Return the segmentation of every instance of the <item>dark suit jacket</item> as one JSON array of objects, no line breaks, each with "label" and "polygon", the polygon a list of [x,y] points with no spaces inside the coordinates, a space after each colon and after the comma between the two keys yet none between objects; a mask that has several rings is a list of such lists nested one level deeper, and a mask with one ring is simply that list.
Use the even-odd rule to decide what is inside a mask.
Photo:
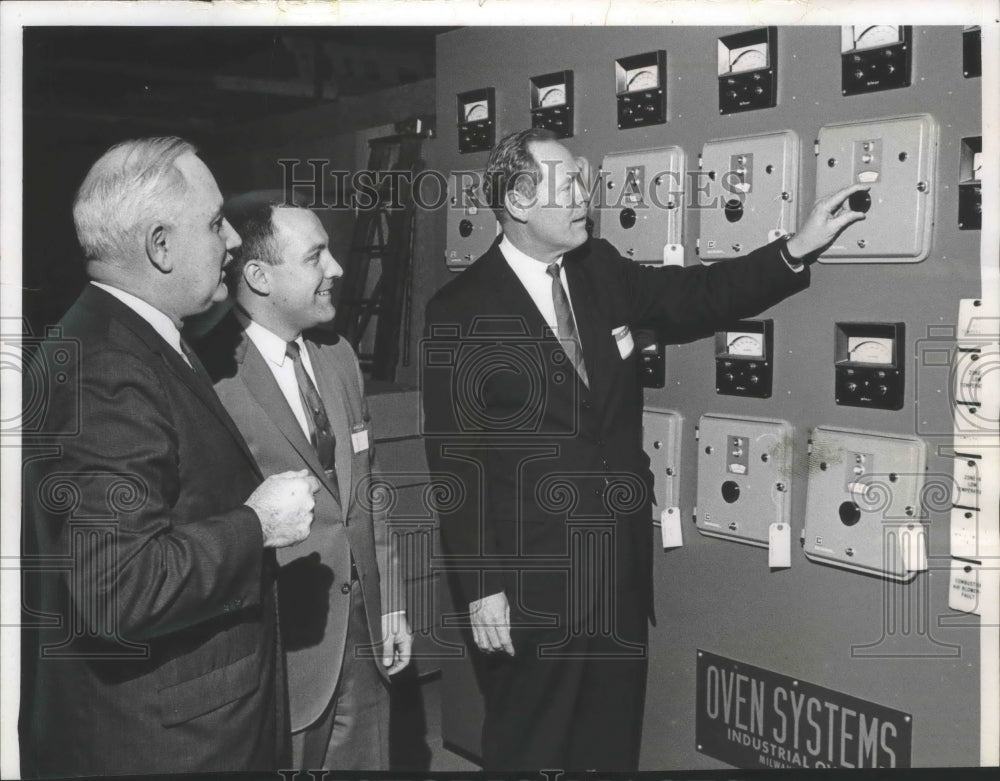
[{"label": "dark suit jacket", "polygon": [[[652,617],[652,477],[641,439],[642,390],[638,379],[636,350],[623,357],[612,331],[623,326],[657,329],[663,341],[678,343],[708,335],[730,321],[758,313],[809,284],[809,269],[795,273],[782,261],[773,243],[737,260],[696,267],[648,267],[621,257],[607,241],[591,240],[565,256],[566,274],[590,383],[585,388],[546,327],[541,314],[499,250],[499,242],[430,300],[426,311],[427,339],[422,349],[423,393],[428,461],[437,479],[459,481],[465,490],[439,509],[443,543],[457,575],[463,603],[503,590],[511,604],[512,624],[578,623],[611,593],[605,585],[611,577]],[[594,556],[615,564],[615,570],[594,564]]]},{"label": "dark suit jacket", "polygon": [[[388,537],[383,506],[376,500],[388,498],[372,481],[374,443],[360,369],[354,351],[346,340],[325,332],[307,334],[306,347],[336,440],[337,491],[321,466],[315,450],[302,431],[265,360],[235,318],[229,314],[198,347],[213,378],[218,395],[243,434],[257,462],[267,474],[307,468],[321,482],[309,537],[302,544],[278,550],[282,640],[287,656],[291,725],[294,732],[316,722],[332,699],[345,652],[377,657],[376,665],[381,672],[381,614],[404,609],[403,586]],[[368,620],[369,637],[348,639],[350,560],[352,552],[359,572]],[[351,432],[367,431],[367,447],[354,451]]]},{"label": "dark suit jacket", "polygon": [[60,323],[62,343],[73,345],[60,359],[47,350],[49,375],[64,369],[71,381],[51,384],[46,429],[57,433],[58,452],[25,451],[24,490],[25,603],[27,622],[47,628],[25,632],[20,723],[23,774],[56,776],[278,769],[287,729],[282,665],[277,643],[273,556],[263,550],[261,526],[254,512],[242,504],[260,482],[259,472],[243,440],[210,387],[142,318],[105,291],[89,285]]}]

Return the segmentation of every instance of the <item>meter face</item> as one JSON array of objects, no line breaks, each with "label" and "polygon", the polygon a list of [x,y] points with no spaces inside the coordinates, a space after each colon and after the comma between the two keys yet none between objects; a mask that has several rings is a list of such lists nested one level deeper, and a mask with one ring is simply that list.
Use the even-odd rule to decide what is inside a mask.
[{"label": "meter face", "polygon": [[766,43],[757,45],[735,49],[730,52],[730,72],[737,73],[760,69],[767,67]]},{"label": "meter face", "polygon": [[727,350],[728,354],[733,356],[763,358],[764,354],[762,335],[758,333],[742,332],[727,332]]},{"label": "meter face", "polygon": [[626,91],[632,92],[655,88],[659,86],[656,72],[653,67],[636,69],[628,72],[626,78]]},{"label": "meter face", "polygon": [[900,41],[900,30],[899,26],[879,25],[870,26],[854,26],[855,48],[864,49],[894,44]]},{"label": "meter face", "polygon": [[561,86],[557,86],[549,89],[542,94],[539,100],[540,107],[547,107],[561,105],[565,104],[565,89]]},{"label": "meter face", "polygon": [[480,121],[488,118],[488,111],[486,101],[477,101],[465,105],[465,121]]},{"label": "meter face", "polygon": [[892,365],[893,339],[885,338],[853,337],[848,337],[848,348],[849,360],[855,363],[877,365]]}]

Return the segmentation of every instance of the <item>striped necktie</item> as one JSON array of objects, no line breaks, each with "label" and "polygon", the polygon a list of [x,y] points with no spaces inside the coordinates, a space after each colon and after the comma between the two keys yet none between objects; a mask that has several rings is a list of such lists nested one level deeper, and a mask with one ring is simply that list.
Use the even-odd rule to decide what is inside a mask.
[{"label": "striped necktie", "polygon": [[560,265],[557,261],[547,265],[546,272],[553,279],[551,287],[559,339],[585,386],[589,387],[589,382],[582,351],[582,347],[576,331],[574,318],[567,295],[560,278]]}]

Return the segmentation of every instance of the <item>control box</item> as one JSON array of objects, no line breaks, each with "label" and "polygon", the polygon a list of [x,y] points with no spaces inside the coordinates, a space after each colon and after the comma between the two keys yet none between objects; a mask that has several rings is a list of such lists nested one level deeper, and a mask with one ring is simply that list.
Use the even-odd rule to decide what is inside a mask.
[{"label": "control box", "polygon": [[487,205],[478,181],[473,177],[463,177],[461,172],[448,178],[446,262],[449,269],[458,271],[466,267],[487,251],[500,232],[500,226],[492,210]]},{"label": "control box", "polygon": [[643,448],[650,460],[650,469],[654,477],[652,515],[654,521],[660,521],[663,514],[669,515],[680,514],[680,476],[683,417],[675,411],[653,407],[646,407],[643,413]]},{"label": "control box", "polygon": [[600,214],[600,236],[614,245],[624,256],[642,262],[660,265],[683,265],[684,184],[686,157],[680,146],[612,154],[602,160],[598,207]]},{"label": "control box", "polygon": [[818,259],[825,263],[912,263],[924,260],[930,253],[935,209],[938,142],[938,125],[928,113],[870,122],[831,124],[820,129],[817,147],[816,195],[822,198],[852,184],[866,184],[870,189],[851,196],[849,208],[865,213],[866,219],[848,226]]},{"label": "control box", "polygon": [[706,263],[742,255],[796,230],[799,186],[799,138],[792,130],[759,135],[712,141],[703,146],[700,163],[703,179],[697,196],[701,221],[698,249],[700,260]]},{"label": "control box", "polygon": [[811,434],[805,527],[803,534],[805,554],[814,561],[896,580],[907,580],[926,568],[926,531],[921,503],[926,467],[926,446],[921,438],[819,426]]},{"label": "control box", "polygon": [[700,418],[698,430],[698,463],[696,525],[702,534],[768,548],[770,524],[789,524],[793,427],[783,420],[705,414]]}]

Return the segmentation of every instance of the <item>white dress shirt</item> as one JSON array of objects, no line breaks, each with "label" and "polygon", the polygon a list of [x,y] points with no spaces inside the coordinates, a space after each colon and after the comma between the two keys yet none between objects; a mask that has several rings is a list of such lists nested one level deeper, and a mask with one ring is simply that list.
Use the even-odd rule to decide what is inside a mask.
[{"label": "white dress shirt", "polygon": [[109,293],[131,309],[144,320],[178,353],[184,362],[191,366],[190,362],[181,347],[181,334],[169,316],[157,309],[147,302],[125,291],[107,284],[94,281],[89,283]]},{"label": "white dress shirt", "polygon": [[[264,358],[280,389],[307,439],[310,437],[310,430],[298,383],[294,370],[294,363],[286,354],[287,342],[262,325],[247,318],[245,314],[237,310],[236,314],[244,326],[247,335]],[[299,346],[302,363],[307,374],[318,389],[318,385],[304,341],[301,335],[294,340]]]},{"label": "white dress shirt", "polygon": [[[499,247],[505,259],[520,281],[539,310],[548,326],[560,337],[565,336],[558,333],[557,323],[552,293],[552,277],[547,273],[548,263],[537,260],[527,255],[517,248],[504,236]],[[574,327],[577,324],[561,255],[555,262],[559,264],[561,284],[566,292],[574,319]],[[579,336],[579,327],[575,329]]]}]

